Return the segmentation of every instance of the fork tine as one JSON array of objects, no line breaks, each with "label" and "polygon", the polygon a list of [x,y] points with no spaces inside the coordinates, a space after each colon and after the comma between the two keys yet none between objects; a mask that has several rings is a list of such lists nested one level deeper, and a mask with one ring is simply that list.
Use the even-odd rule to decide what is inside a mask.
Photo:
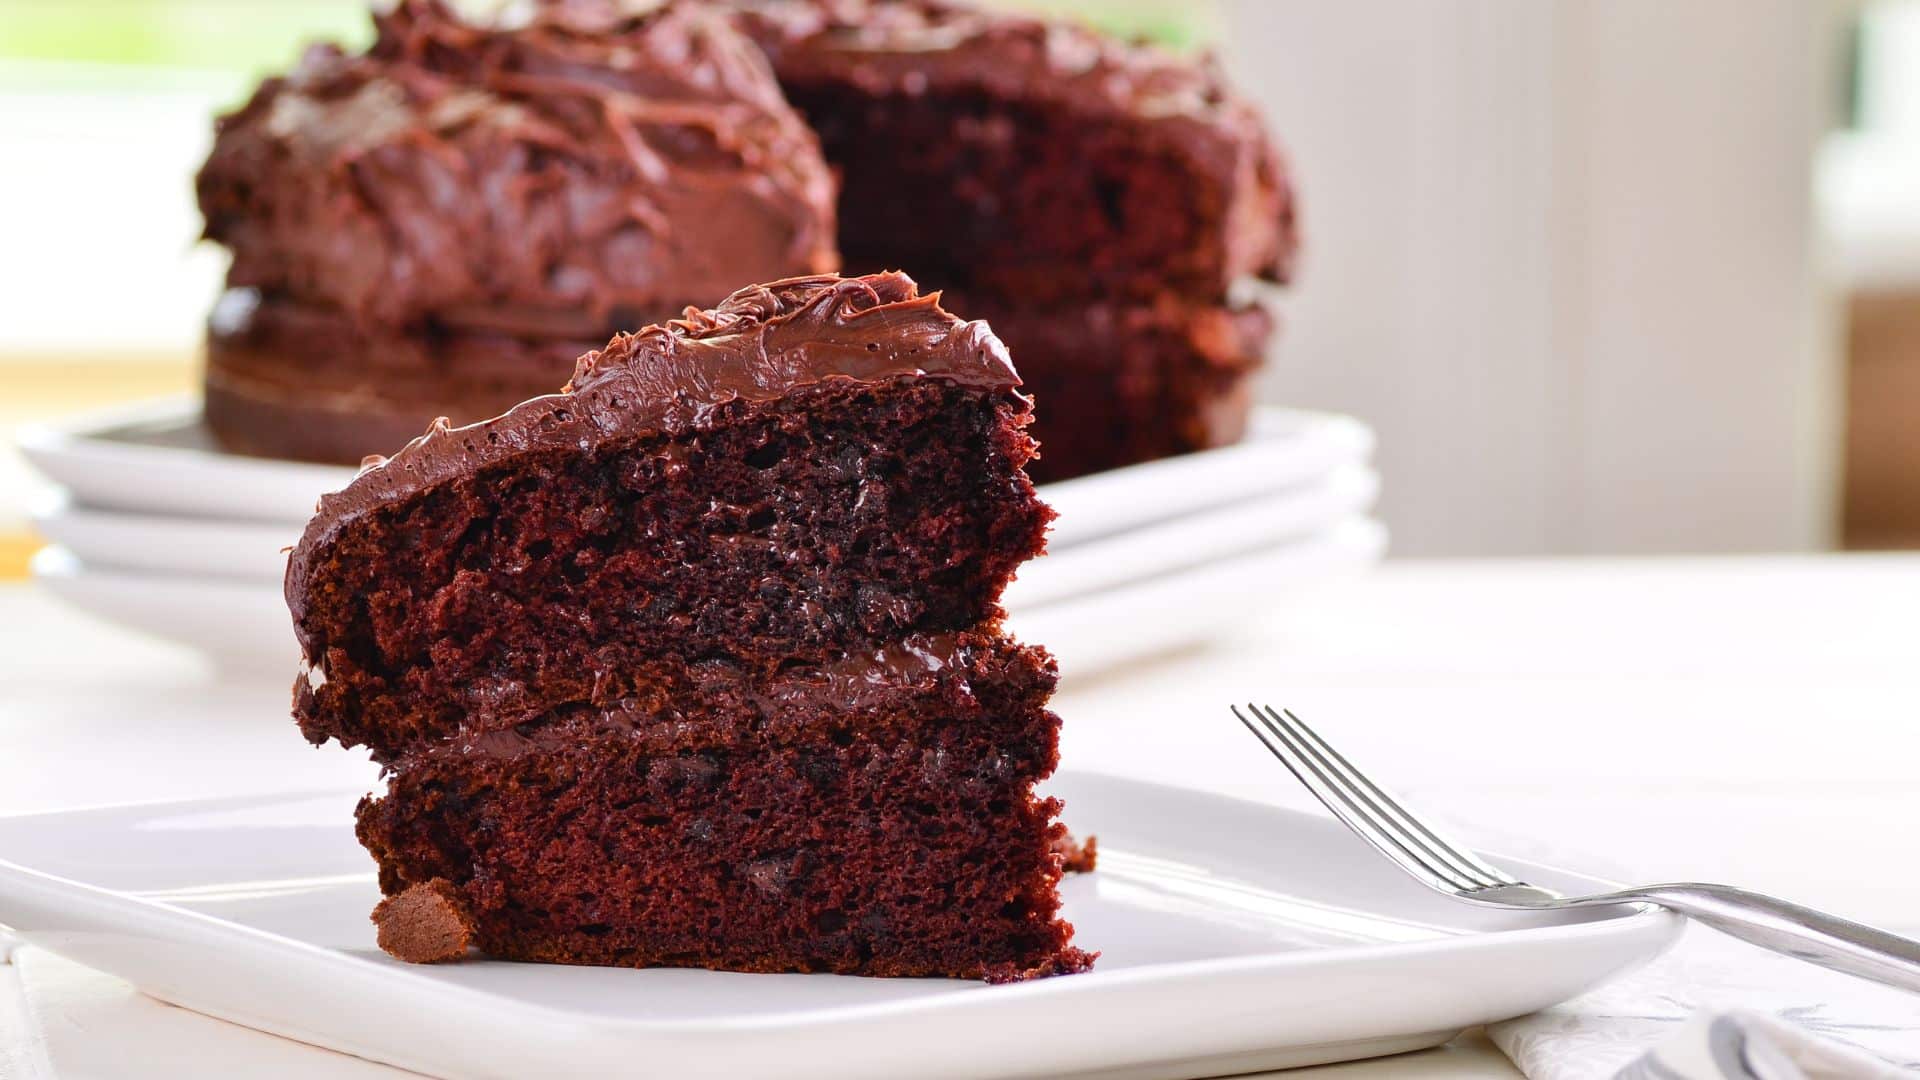
[{"label": "fork tine", "polygon": [[1402,806],[1385,790],[1379,787],[1291,710],[1280,710],[1284,715],[1283,725],[1292,730],[1310,746],[1318,749],[1336,771],[1343,772],[1354,785],[1371,796],[1383,811],[1394,817],[1424,840],[1426,846],[1461,869],[1481,878],[1491,885],[1519,884],[1511,876],[1491,866],[1474,854],[1470,848],[1448,839]]},{"label": "fork tine", "polygon": [[[1390,839],[1394,847],[1449,883],[1455,891],[1480,888],[1485,884],[1474,874],[1443,856],[1423,840],[1420,835],[1382,807],[1314,751],[1313,747],[1268,708],[1261,719],[1312,772],[1318,776],[1344,805]],[[1253,706],[1258,715],[1261,707]]]},{"label": "fork tine", "polygon": [[1418,846],[1446,864],[1458,874],[1486,887],[1516,884],[1512,877],[1486,864],[1465,847],[1449,840],[1408,811],[1386,791],[1377,785],[1290,710],[1275,710],[1265,706],[1265,712],[1272,721],[1292,734],[1320,764],[1339,777],[1362,799],[1408,834]]},{"label": "fork tine", "polygon": [[1442,861],[1421,852],[1404,831],[1372,812],[1290,740],[1284,731],[1261,714],[1259,707],[1250,703],[1248,709],[1259,722],[1248,719],[1237,706],[1230,706],[1232,713],[1340,820],[1410,874],[1437,891],[1452,893],[1468,891],[1478,887],[1474,881],[1446,868]]}]

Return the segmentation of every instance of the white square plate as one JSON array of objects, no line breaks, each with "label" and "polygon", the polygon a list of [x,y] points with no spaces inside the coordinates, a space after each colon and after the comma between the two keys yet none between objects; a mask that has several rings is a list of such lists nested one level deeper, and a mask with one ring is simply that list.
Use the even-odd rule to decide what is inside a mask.
[{"label": "white square plate", "polygon": [[[1466,1027],[1542,1009],[1657,956],[1679,932],[1677,917],[1628,908],[1575,916],[1489,913],[1425,892],[1328,818],[1093,774],[1062,773],[1049,787],[1067,800],[1069,823],[1100,838],[1100,869],[1063,885],[1078,944],[1103,953],[1094,973],[999,987],[952,981],[585,968],[479,961],[411,968],[379,953],[367,915],[377,897],[370,861],[351,836],[352,793],[163,804],[0,819],[0,919],[33,943],[126,979],[158,998],[281,1035],[434,1074],[502,1077],[621,1074],[821,1077],[1202,1076],[1378,1055],[1439,1044]],[[1497,860],[1541,885],[1591,892],[1605,883],[1512,860]]]}]

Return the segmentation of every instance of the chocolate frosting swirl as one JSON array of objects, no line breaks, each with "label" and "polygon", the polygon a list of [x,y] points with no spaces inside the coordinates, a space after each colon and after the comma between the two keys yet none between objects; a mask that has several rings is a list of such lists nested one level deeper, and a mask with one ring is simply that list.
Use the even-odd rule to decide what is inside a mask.
[{"label": "chocolate frosting swirl", "polygon": [[714,310],[688,310],[682,318],[615,337],[605,348],[580,358],[571,383],[560,393],[530,399],[495,419],[455,429],[441,420],[390,458],[370,458],[346,489],[322,497],[289,562],[285,592],[297,625],[304,615],[307,578],[315,556],[346,526],[365,514],[520,456],[555,451],[582,452],[608,441],[682,434],[704,425],[718,406],[737,401],[764,402],[825,381],[879,382],[902,377],[927,377],[984,390],[1012,391],[1021,384],[1004,346],[984,322],[962,321],[941,308],[938,293],[923,294],[905,273],[844,277],[833,275],[801,277],[740,289]]},{"label": "chocolate frosting swirl", "polygon": [[741,282],[833,268],[833,185],[814,136],[786,103],[758,49],[706,4],[672,3],[642,10],[604,0],[559,0],[519,7],[486,26],[463,21],[441,0],[405,0],[376,18],[377,39],[364,56],[313,46],[288,76],[266,80],[244,107],[219,121],[214,148],[197,181],[206,235],[234,251],[229,283],[336,307],[364,322],[405,324],[426,320],[469,328],[591,339],[726,293]]}]

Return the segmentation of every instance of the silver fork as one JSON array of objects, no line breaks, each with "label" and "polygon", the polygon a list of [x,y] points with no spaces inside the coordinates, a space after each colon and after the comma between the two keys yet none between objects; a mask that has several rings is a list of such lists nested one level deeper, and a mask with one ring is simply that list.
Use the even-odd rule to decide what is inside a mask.
[{"label": "silver fork", "polygon": [[1909,991],[1920,991],[1920,942],[1773,897],[1724,885],[1695,883],[1661,884],[1584,896],[1565,896],[1527,883],[1492,866],[1421,820],[1368,778],[1291,712],[1248,704],[1246,714],[1236,705],[1231,711],[1339,819],[1422,884],[1457,900],[1501,909],[1546,910],[1643,903],[1665,907],[1749,943],[1828,968]]}]

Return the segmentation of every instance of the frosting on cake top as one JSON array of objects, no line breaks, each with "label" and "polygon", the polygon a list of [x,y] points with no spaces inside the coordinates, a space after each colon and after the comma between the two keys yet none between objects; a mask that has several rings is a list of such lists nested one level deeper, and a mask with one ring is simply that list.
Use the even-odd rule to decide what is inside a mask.
[{"label": "frosting on cake top", "polygon": [[485,24],[465,21],[441,0],[405,0],[376,18],[376,40],[363,56],[312,46],[290,74],[266,80],[244,107],[219,120],[214,148],[197,181],[207,236],[234,250],[229,283],[330,305],[365,322],[415,322],[591,338],[723,293],[741,282],[833,268],[834,187],[813,134],[786,103],[761,52],[719,11],[699,3],[633,5],[573,0],[522,5]]}]

